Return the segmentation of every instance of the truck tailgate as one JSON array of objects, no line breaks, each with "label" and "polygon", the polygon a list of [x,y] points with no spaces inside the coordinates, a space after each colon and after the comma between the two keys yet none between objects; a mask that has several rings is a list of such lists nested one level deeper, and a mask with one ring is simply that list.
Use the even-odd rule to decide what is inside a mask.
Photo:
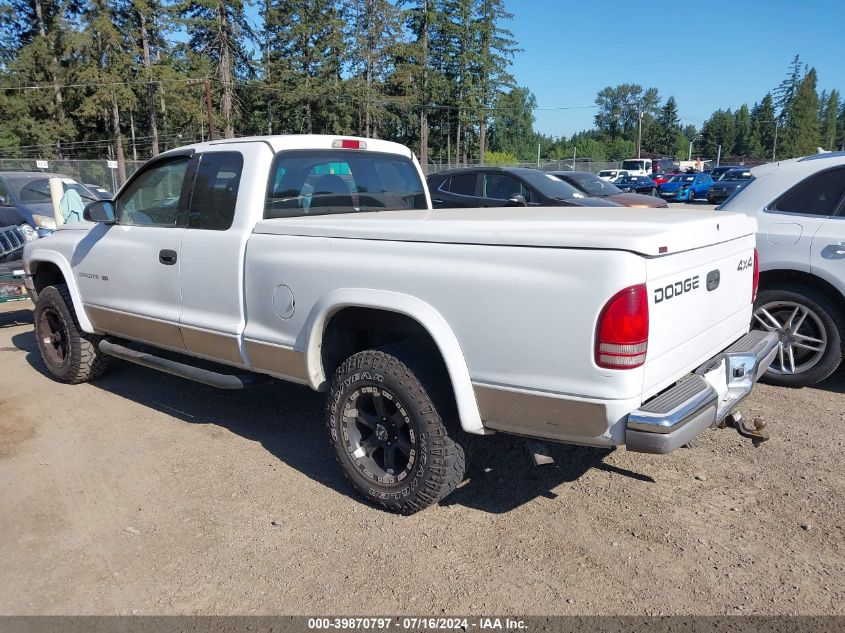
[{"label": "truck tailgate", "polygon": [[721,243],[647,260],[646,266],[649,297],[649,342],[644,374],[643,397],[647,399],[722,350],[750,329],[755,239],[754,233]]}]

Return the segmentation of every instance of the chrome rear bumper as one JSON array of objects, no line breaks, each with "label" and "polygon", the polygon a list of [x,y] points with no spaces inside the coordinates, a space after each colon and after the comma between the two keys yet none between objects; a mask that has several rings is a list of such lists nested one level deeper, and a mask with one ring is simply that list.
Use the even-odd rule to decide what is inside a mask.
[{"label": "chrome rear bumper", "polygon": [[689,442],[705,430],[720,424],[751,391],[754,384],[768,368],[777,353],[778,337],[772,332],[752,331],[719,354],[708,361],[674,386],[653,398],[628,416],[626,428],[626,446],[628,450],[649,453],[668,453]]}]

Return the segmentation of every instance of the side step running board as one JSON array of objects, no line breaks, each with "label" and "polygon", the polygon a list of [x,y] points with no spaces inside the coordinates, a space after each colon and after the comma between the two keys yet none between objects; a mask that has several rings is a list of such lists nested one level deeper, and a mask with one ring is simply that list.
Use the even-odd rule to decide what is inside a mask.
[{"label": "side step running board", "polygon": [[223,374],[185,364],[129,348],[125,346],[102,339],[99,344],[100,352],[130,362],[221,389],[243,389],[262,385],[271,382],[269,378],[256,374]]}]

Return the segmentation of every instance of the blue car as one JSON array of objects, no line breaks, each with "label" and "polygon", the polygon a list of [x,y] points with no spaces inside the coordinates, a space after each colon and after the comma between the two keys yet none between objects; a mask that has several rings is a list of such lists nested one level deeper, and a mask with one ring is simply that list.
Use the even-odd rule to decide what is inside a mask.
[{"label": "blue car", "polygon": [[680,174],[673,176],[670,180],[659,187],[659,196],[664,199],[669,200],[691,202],[698,198],[704,198],[713,183],[713,179],[707,174],[695,173],[697,174]]}]

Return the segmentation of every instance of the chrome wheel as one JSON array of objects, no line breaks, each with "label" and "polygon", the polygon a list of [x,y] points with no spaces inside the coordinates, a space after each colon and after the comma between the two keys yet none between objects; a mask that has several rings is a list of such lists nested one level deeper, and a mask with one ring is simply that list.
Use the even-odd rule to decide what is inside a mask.
[{"label": "chrome wheel", "polygon": [[348,397],[344,406],[342,431],[348,455],[361,473],[369,479],[382,484],[393,484],[402,482],[411,472],[416,462],[418,437],[413,427],[409,413],[403,405],[390,391],[378,386],[366,386],[353,391]]},{"label": "chrome wheel", "polygon": [[759,306],[754,313],[754,328],[776,333],[779,338],[778,356],[769,368],[769,372],[780,375],[797,374],[808,371],[820,362],[828,347],[827,334],[820,317],[806,306],[792,301],[775,301]]}]

